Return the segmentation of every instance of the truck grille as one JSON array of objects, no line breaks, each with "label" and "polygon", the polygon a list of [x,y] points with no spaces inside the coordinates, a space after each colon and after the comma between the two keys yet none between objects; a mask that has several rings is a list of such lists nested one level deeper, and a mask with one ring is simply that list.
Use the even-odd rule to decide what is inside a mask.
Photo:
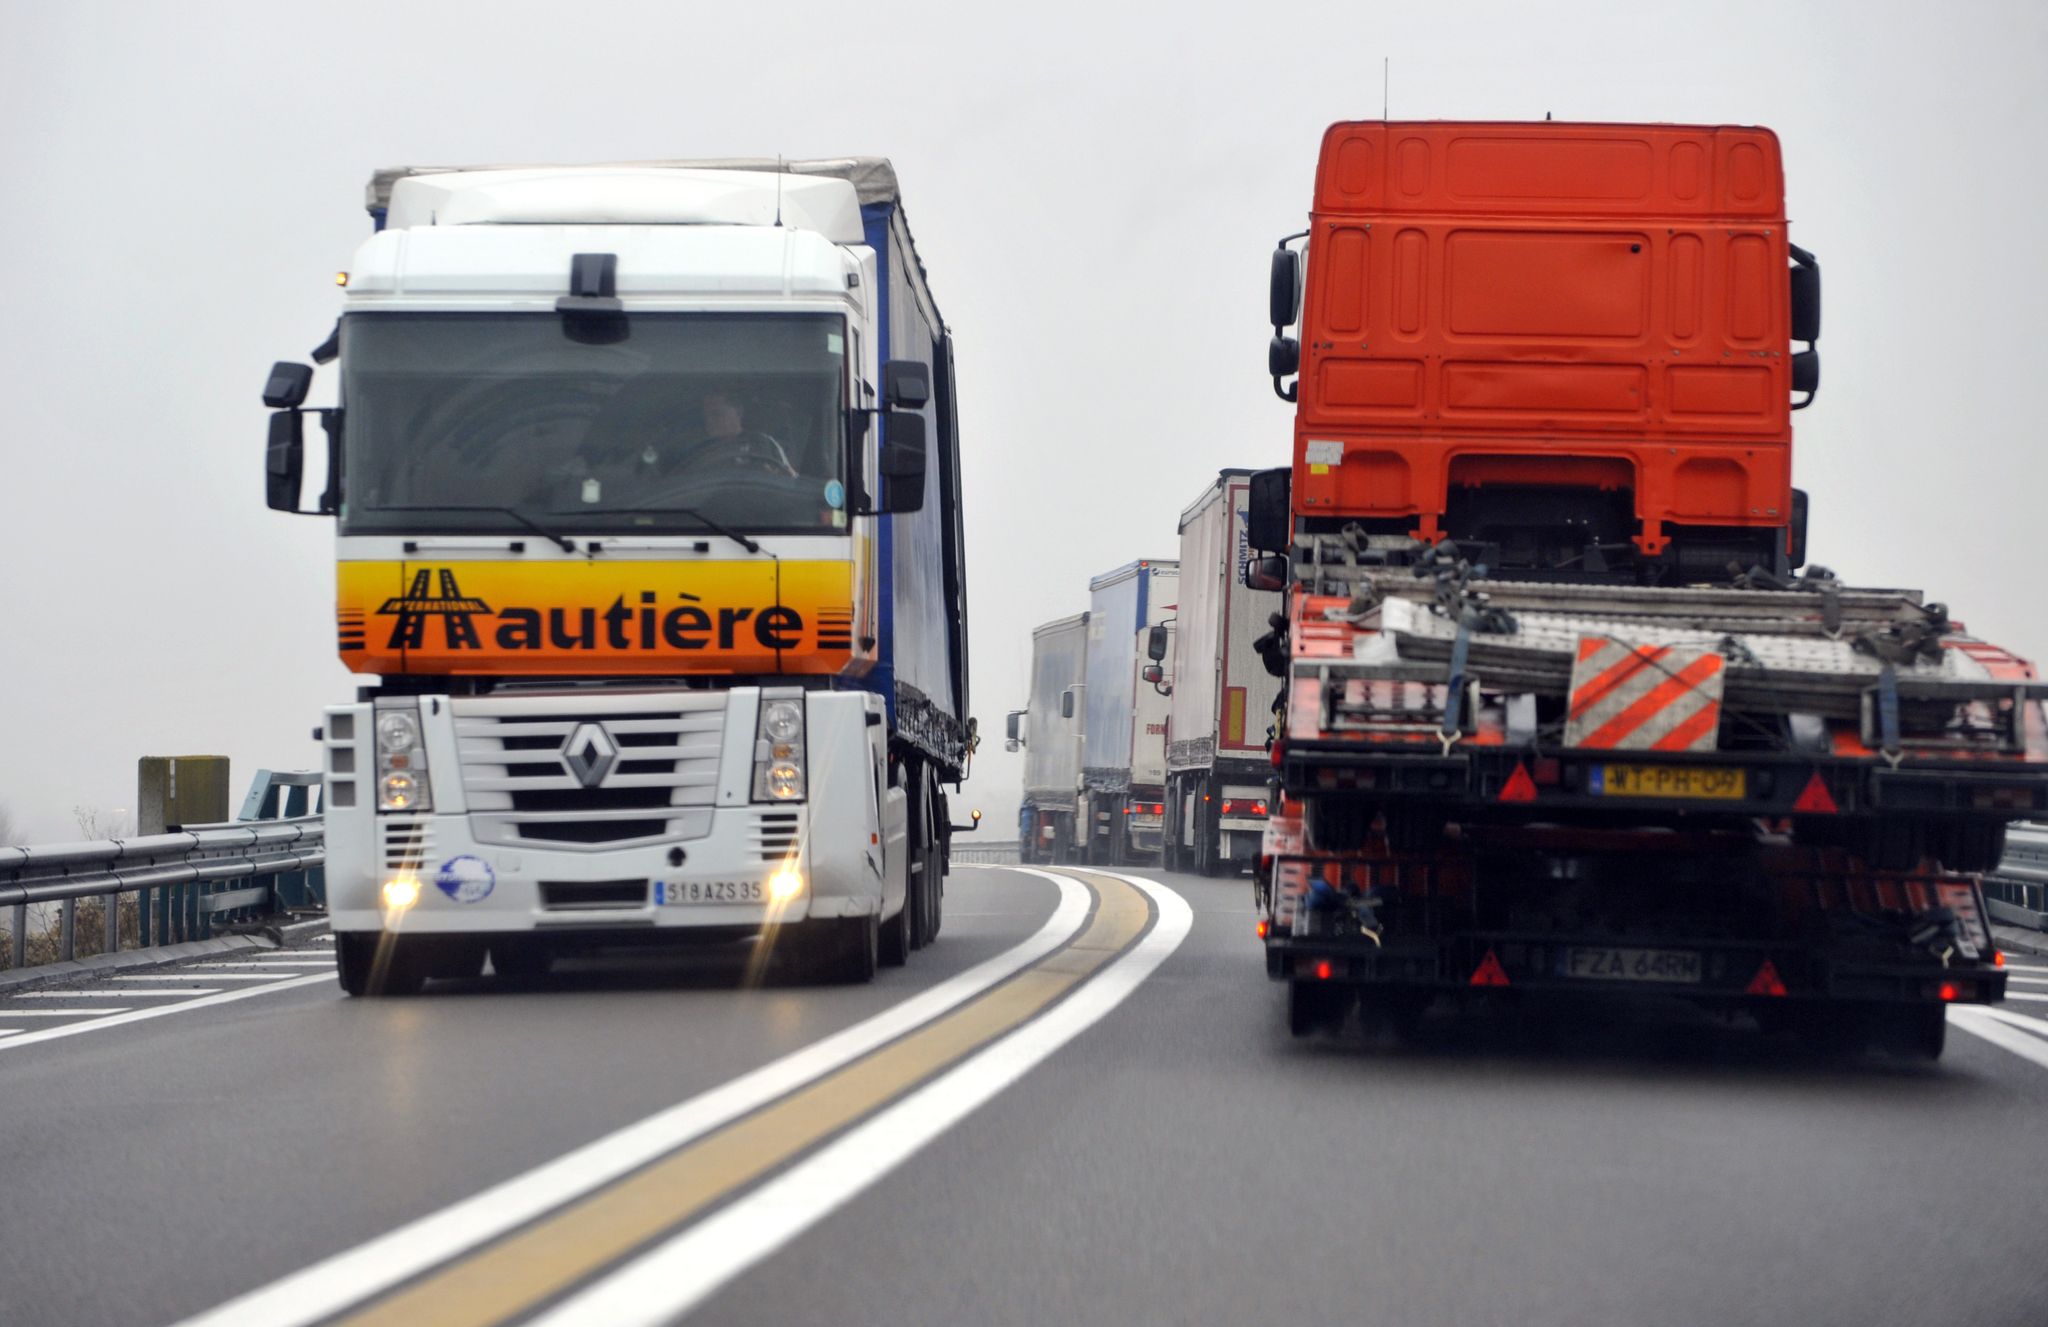
[{"label": "truck grille", "polygon": [[[722,695],[687,695],[635,700],[619,697],[465,698],[452,701],[463,780],[477,841],[508,846],[546,844],[581,848],[702,837],[710,831],[724,733],[725,699]],[[585,734],[594,732],[599,740],[586,744]],[[596,776],[586,783],[579,768]]]},{"label": "truck grille", "polygon": [[423,869],[430,849],[429,822],[426,817],[387,816],[379,818],[382,863],[386,876],[415,875]]},{"label": "truck grille", "polygon": [[789,858],[795,854],[799,841],[800,815],[795,811],[764,811],[758,813],[754,831],[754,845],[762,861],[779,862]]},{"label": "truck grille", "polygon": [[537,881],[541,907],[549,911],[570,911],[617,908],[637,908],[646,906],[650,887],[646,878],[620,880],[567,882]]}]

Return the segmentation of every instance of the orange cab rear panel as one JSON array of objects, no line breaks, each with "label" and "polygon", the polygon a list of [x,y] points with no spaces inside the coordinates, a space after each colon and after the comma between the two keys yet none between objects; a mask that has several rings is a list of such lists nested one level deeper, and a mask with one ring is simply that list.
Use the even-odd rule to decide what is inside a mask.
[{"label": "orange cab rear panel", "polygon": [[1632,492],[1642,553],[1660,554],[1674,526],[1781,528],[1791,520],[1788,248],[1779,145],[1769,129],[1732,127],[1370,122],[1333,125],[1322,142],[1306,264],[1293,494],[1298,515],[1407,522],[1406,533],[1434,540],[1453,490],[1500,485],[1566,486]]}]

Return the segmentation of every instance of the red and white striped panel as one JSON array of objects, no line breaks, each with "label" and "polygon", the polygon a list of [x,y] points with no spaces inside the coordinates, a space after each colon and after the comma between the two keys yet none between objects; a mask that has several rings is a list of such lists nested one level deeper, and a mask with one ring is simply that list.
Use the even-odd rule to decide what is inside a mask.
[{"label": "red and white striped panel", "polygon": [[1565,745],[1582,749],[1681,752],[1715,750],[1723,695],[1725,659],[1717,653],[1669,646],[1638,645],[1606,636],[1581,636],[1573,669]]}]

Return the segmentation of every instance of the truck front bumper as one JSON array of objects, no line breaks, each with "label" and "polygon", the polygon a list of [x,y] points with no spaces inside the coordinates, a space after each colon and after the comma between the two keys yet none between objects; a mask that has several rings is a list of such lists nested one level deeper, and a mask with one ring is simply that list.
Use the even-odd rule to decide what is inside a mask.
[{"label": "truck front bumper", "polygon": [[[332,928],[337,932],[396,931],[418,934],[498,934],[611,931],[618,933],[758,930],[768,925],[818,918],[868,915],[880,908],[879,859],[870,873],[818,872],[806,844],[809,814],[799,815],[795,836],[766,820],[767,807],[717,808],[708,835],[690,840],[581,851],[553,845],[513,848],[477,842],[466,815],[381,815],[376,818],[377,851],[331,855],[327,883]],[[405,908],[390,907],[384,886],[396,880],[416,885],[416,900]],[[801,877],[801,886],[785,901],[772,900],[770,880],[790,871]],[[771,808],[786,817],[790,807]],[[402,883],[396,893],[414,893]]]}]

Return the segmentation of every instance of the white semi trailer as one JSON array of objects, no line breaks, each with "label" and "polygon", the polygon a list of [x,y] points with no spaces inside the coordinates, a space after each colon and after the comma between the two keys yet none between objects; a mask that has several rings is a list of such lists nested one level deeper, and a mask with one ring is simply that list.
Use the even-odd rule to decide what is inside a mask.
[{"label": "white semi trailer", "polygon": [[1140,560],[1092,579],[1084,689],[1084,725],[1079,816],[1085,860],[1099,864],[1119,864],[1142,858],[1158,859],[1164,810],[1168,680],[1146,680],[1151,628],[1167,624],[1174,611],[1179,566],[1172,560]]},{"label": "white semi trailer", "polygon": [[1026,709],[1008,715],[1008,750],[1024,750],[1025,774],[1019,817],[1020,853],[1026,862],[1074,861],[1084,841],[1078,830],[1077,810],[1081,777],[1086,663],[1090,615],[1086,612],[1044,624],[1033,630],[1029,701]]},{"label": "white semi trailer", "polygon": [[1224,469],[1182,513],[1178,605],[1173,642],[1166,762],[1165,867],[1211,874],[1251,868],[1257,858],[1268,812],[1268,734],[1277,684],[1252,644],[1271,629],[1269,618],[1281,608],[1281,594],[1245,589],[1241,571],[1250,551],[1245,537],[1251,471]]}]

